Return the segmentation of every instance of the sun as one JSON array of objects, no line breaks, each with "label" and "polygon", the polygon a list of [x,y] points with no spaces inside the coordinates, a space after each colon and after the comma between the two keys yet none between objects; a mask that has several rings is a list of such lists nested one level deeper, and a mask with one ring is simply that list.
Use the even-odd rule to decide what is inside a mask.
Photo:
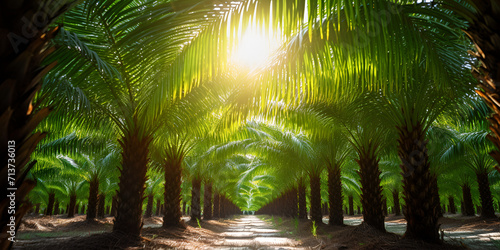
[{"label": "sun", "polygon": [[260,66],[264,65],[274,51],[278,48],[279,44],[275,38],[266,36],[263,33],[251,28],[249,28],[241,37],[238,42],[237,47],[233,53],[232,60],[234,62],[238,65],[247,68],[251,69]]}]

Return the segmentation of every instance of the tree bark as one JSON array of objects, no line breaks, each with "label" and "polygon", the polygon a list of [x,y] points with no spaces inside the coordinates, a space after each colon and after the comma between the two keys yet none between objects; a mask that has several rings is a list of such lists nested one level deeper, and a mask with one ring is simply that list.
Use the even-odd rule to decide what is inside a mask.
[{"label": "tree bark", "polygon": [[59,205],[60,204],[58,200],[59,199],[55,199],[53,214],[53,215],[57,215],[60,214]]},{"label": "tree bark", "polygon": [[204,220],[208,220],[212,219],[213,214],[212,207],[212,184],[208,182],[210,181],[205,181],[204,190],[204,205],[203,214]]},{"label": "tree bark", "polygon": [[68,209],[68,218],[70,218],[74,217],[75,213],[76,199],[76,194],[72,194],[71,196],[70,194],[70,199]]},{"label": "tree bark", "polygon": [[88,204],[86,220],[91,221],[96,219],[97,217],[97,210],[99,182],[97,176],[93,176],[90,181]]},{"label": "tree bark", "polygon": [[401,215],[400,205],[399,198],[399,191],[396,189],[392,191],[394,210],[394,214],[397,216]]},{"label": "tree bark", "polygon": [[348,215],[352,215],[350,216],[354,215],[354,203],[353,196],[349,196],[348,199],[349,206],[348,211],[349,209],[348,214]]},{"label": "tree bark", "polygon": [[97,213],[97,217],[100,218],[104,218],[105,216],[105,195],[104,193],[100,193],[98,196],[98,204],[97,209],[98,207]]},{"label": "tree bark", "polygon": [[452,214],[456,214],[456,209],[454,201],[454,197],[452,196],[448,196],[449,210],[450,213]]},{"label": "tree bark", "polygon": [[476,173],[479,189],[481,204],[481,217],[488,218],[496,218],[495,211],[494,211],[492,195],[491,193],[489,180],[488,177],[488,173],[486,171],[482,172]]},{"label": "tree bark", "polygon": [[311,192],[310,194],[311,220],[316,222],[316,225],[322,223],[321,203],[320,182],[320,177],[318,173],[315,173],[311,172],[310,175],[310,186]]},{"label": "tree bark", "polygon": [[119,189],[117,193],[118,200],[117,213],[113,228],[113,232],[117,232],[129,235],[132,237],[139,237],[143,226],[142,217],[142,207],[144,196],[145,183],[147,179],[146,173],[149,160],[148,156],[151,139],[149,136],[144,136],[142,131],[137,128],[138,121],[134,116],[134,128],[130,130],[125,131],[124,135],[119,142],[122,148],[122,166],[120,170],[121,174],[119,180]]},{"label": "tree bark", "polygon": [[48,199],[47,208],[45,212],[45,215],[52,215],[53,213],[54,204],[55,198],[55,193],[51,192],[49,192]]},{"label": "tree bark", "polygon": [[144,216],[145,218],[149,218],[152,217],[153,213],[153,205],[154,197],[151,193],[151,195],[148,195],[148,199],[146,207],[145,215]]},{"label": "tree bark", "polygon": [[298,191],[299,213],[299,219],[307,219],[307,215],[306,198],[306,187],[305,187],[303,178],[300,178],[298,187]]},{"label": "tree bark", "polygon": [[117,213],[117,207],[118,203],[117,199],[117,195],[115,194],[112,199],[111,212],[111,216],[116,217]]},{"label": "tree bark", "polygon": [[195,221],[201,219],[200,195],[201,191],[201,181],[198,177],[194,177],[192,180],[191,201],[191,220]]},{"label": "tree bark", "polygon": [[213,217],[216,218],[220,218],[220,194],[217,192],[214,193],[214,198],[213,213]]},{"label": "tree bark", "polygon": [[343,213],[342,209],[343,203],[342,189],[341,176],[341,170],[340,165],[336,164],[328,168],[328,182],[329,204],[329,225],[343,225]]},{"label": "tree bark", "polygon": [[156,206],[156,216],[160,216],[161,210],[161,199],[157,199]]},{"label": "tree bark", "polygon": [[439,217],[439,197],[436,197],[437,191],[437,179],[430,171],[430,164],[428,160],[427,145],[425,138],[425,131],[423,131],[423,125],[420,121],[410,127],[405,126],[397,127],[399,137],[398,142],[398,155],[402,162],[401,167],[403,174],[403,192],[405,201],[404,212],[405,218],[407,222],[407,228],[404,237],[419,239],[430,242],[440,242],[438,221]]},{"label": "tree bark", "polygon": [[164,206],[163,227],[167,227],[178,226],[182,225],[181,220],[182,214],[180,209],[181,197],[181,179],[182,169],[181,167],[182,161],[178,159],[173,159],[165,162],[165,183]]},{"label": "tree bark", "polygon": [[358,153],[359,159],[356,160],[361,169],[358,171],[362,188],[361,189],[362,193],[361,198],[363,219],[365,223],[381,231],[385,232],[383,209],[382,202],[382,190],[380,184],[380,178],[379,161],[373,153],[375,151],[372,145],[366,145],[366,147],[361,148]]}]

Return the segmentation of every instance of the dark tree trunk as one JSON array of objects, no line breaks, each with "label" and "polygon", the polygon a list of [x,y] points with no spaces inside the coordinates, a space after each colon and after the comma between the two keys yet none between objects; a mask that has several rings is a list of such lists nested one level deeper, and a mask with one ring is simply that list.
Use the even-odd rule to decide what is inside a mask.
[{"label": "dark tree trunk", "polygon": [[336,164],[328,169],[328,182],[329,204],[329,225],[343,225],[343,213],[342,209],[343,201],[342,192],[341,173],[340,164]]},{"label": "dark tree trunk", "polygon": [[306,188],[304,184],[303,178],[302,177],[299,181],[298,190],[298,199],[299,215],[299,219],[307,219],[307,215],[306,198]]},{"label": "dark tree trunk", "polygon": [[195,221],[201,219],[200,195],[201,189],[201,181],[198,177],[194,177],[192,181],[191,200],[191,220]]},{"label": "dark tree trunk", "polygon": [[49,193],[48,198],[47,208],[45,212],[45,215],[52,215],[53,213],[55,197],[55,193],[51,193],[53,192]]},{"label": "dark tree trunk", "polygon": [[40,203],[37,203],[35,207],[35,215],[39,215],[40,209]]},{"label": "dark tree trunk", "polygon": [[397,216],[401,215],[400,205],[399,200],[399,191],[396,189],[392,191],[393,201],[394,209],[393,207],[394,213]]},{"label": "dark tree trunk", "polygon": [[215,191],[214,198],[213,215],[214,218],[220,218],[220,194],[216,192]]},{"label": "dark tree trunk", "polygon": [[145,216],[143,217],[148,218],[152,217],[153,213],[153,206],[154,196],[149,194],[147,203],[146,207]]},{"label": "dark tree trunk", "polygon": [[449,196],[448,198],[449,208],[449,212],[452,214],[456,214],[456,209],[454,201],[454,197],[453,196]]},{"label": "dark tree trunk", "polygon": [[[2,153],[0,157],[0,184],[1,188],[0,231],[2,237],[8,234],[11,216],[15,217],[13,227],[17,230],[25,213],[30,209],[31,205],[26,195],[35,187],[36,182],[25,178],[37,161],[30,161],[30,157],[38,142],[44,138],[45,133],[33,131],[44,118],[48,116],[52,108],[48,107],[34,110],[38,103],[32,104],[34,97],[41,88],[41,79],[55,66],[55,62],[41,66],[44,59],[52,53],[55,49],[50,41],[57,33],[59,27],[48,30],[49,25],[61,14],[65,12],[70,6],[70,2],[51,2],[27,0],[28,1],[1,1],[0,6],[0,91],[1,98],[0,109],[0,149]],[[9,204],[13,191],[6,188],[15,188],[15,209],[13,214],[9,215]],[[0,249],[7,249],[12,247],[12,241],[3,238],[0,242]]]},{"label": "dark tree trunk", "polygon": [[56,198],[54,206],[53,214],[56,215],[60,214],[59,205],[60,204],[58,200]]},{"label": "dark tree trunk", "polygon": [[97,176],[94,176],[90,181],[89,193],[88,202],[87,215],[86,219],[89,221],[95,220],[97,217],[97,210],[99,182]]},{"label": "dark tree trunk", "polygon": [[491,192],[490,188],[490,184],[488,178],[488,174],[486,171],[481,173],[476,173],[479,189],[481,204],[481,217],[488,218],[496,218],[496,217],[493,205],[493,201]]},{"label": "dark tree trunk", "polygon": [[160,216],[161,210],[161,199],[157,199],[156,206],[156,216]]},{"label": "dark tree trunk", "polygon": [[74,217],[75,213],[76,199],[76,194],[72,194],[71,196],[70,194],[70,201],[68,207],[68,217],[70,218]]},{"label": "dark tree trunk", "polygon": [[213,212],[212,209],[212,184],[207,181],[206,180],[204,187],[204,205],[203,214],[204,220],[208,220],[212,219]]},{"label": "dark tree trunk", "polygon": [[[147,179],[146,173],[149,160],[148,155],[151,138],[145,135],[136,127],[134,129],[125,131],[124,135],[119,142],[122,148],[122,167],[120,170],[121,174],[119,180],[119,189],[117,193],[118,201],[117,213],[113,228],[113,232],[118,232],[126,234],[132,237],[139,237],[143,226],[142,217],[142,208],[144,196],[145,183]],[[134,117],[134,125],[137,126],[138,122],[136,117]]]},{"label": "dark tree trunk", "polygon": [[112,199],[111,210],[111,216],[116,217],[117,213],[117,208],[118,204],[117,204],[118,202],[116,194],[115,194]]},{"label": "dark tree trunk", "polygon": [[407,222],[407,228],[404,237],[419,239],[430,242],[440,242],[438,221],[439,217],[439,197],[436,197],[437,191],[437,179],[430,171],[430,165],[428,160],[427,145],[428,141],[425,140],[425,134],[422,123],[418,122],[412,127],[397,127],[399,136],[398,143],[398,155],[402,162],[401,167],[403,174],[403,192],[405,201],[404,212],[405,218]]},{"label": "dark tree trunk", "polygon": [[387,200],[388,199],[384,198],[382,203],[383,205],[383,212],[384,216],[387,216],[388,214]]},{"label": "dark tree trunk", "polygon": [[97,217],[100,218],[104,218],[105,216],[105,195],[104,193],[100,193],[98,197],[98,204]]},{"label": "dark tree trunk", "polygon": [[182,203],[182,214],[185,215],[187,214],[187,210],[186,212],[187,207],[187,203],[185,201],[183,202]]},{"label": "dark tree trunk", "polygon": [[181,222],[181,217],[182,217],[180,205],[181,201],[181,177],[182,171],[181,167],[182,161],[181,159],[171,159],[165,163],[165,183],[164,206],[163,227],[167,227],[178,226],[182,225]]},{"label": "dark tree trunk", "polygon": [[352,215],[350,216],[354,215],[354,203],[353,196],[349,196],[348,198],[349,208],[348,215]]},{"label": "dark tree trunk", "polygon": [[82,205],[81,210],[81,214],[85,214],[86,210],[86,205]]},{"label": "dark tree trunk", "polygon": [[362,189],[361,187],[362,192],[361,199],[363,214],[363,219],[365,223],[381,231],[385,232],[384,219],[382,201],[382,190],[380,184],[380,175],[381,173],[378,165],[379,161],[373,153],[375,151],[372,145],[367,145],[366,148],[361,148],[358,153],[359,159],[356,160],[360,168],[359,173]]},{"label": "dark tree trunk", "polygon": [[316,222],[316,225],[322,223],[321,203],[321,199],[320,186],[321,186],[319,173],[310,173],[310,187],[311,191],[310,195],[311,219]]},{"label": "dark tree trunk", "polygon": [[445,205],[441,206],[439,192],[438,184],[437,180],[437,176],[433,175],[434,177],[432,183],[431,182],[433,196],[436,203],[437,211],[437,216],[440,217],[438,218],[443,217],[443,211],[447,211],[444,209]]}]

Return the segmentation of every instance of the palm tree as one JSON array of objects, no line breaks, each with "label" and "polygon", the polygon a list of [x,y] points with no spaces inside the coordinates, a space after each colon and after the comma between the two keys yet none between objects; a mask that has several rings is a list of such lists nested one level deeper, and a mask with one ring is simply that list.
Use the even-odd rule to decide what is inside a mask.
[{"label": "palm tree", "polygon": [[[0,29],[3,30],[1,39],[0,60],[2,67],[0,82],[0,87],[2,91],[2,99],[6,101],[0,106],[0,115],[4,124],[0,133],[0,140],[2,152],[8,152],[8,145],[16,147],[16,164],[12,165],[16,173],[15,181],[12,185],[6,182],[8,178],[9,160],[8,155],[2,156],[2,192],[3,202],[8,202],[6,187],[14,187],[18,190],[16,194],[17,203],[15,213],[15,228],[17,229],[22,217],[30,209],[30,204],[26,202],[25,198],[30,190],[34,187],[35,183],[29,180],[25,180],[26,175],[36,162],[30,162],[30,156],[36,145],[44,136],[42,132],[32,133],[39,122],[49,114],[51,109],[47,107],[40,109],[32,102],[34,97],[41,86],[41,78],[54,67],[56,63],[46,64],[42,63],[44,59],[51,54],[54,50],[50,41],[57,34],[59,27],[48,28],[56,18],[78,1],[48,1],[44,2],[30,1],[14,4],[2,3],[0,7],[3,20]],[[8,206],[4,206],[1,211],[2,215],[1,221],[2,225],[1,233],[6,234],[9,229],[7,212]],[[11,247],[12,242],[3,237],[0,243],[0,249],[6,249]],[[38,21],[40,17],[44,18],[42,22]]]}]

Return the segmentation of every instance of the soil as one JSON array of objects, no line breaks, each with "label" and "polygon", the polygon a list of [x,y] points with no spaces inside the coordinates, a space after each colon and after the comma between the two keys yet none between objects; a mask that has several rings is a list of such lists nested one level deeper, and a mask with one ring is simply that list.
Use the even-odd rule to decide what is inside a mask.
[{"label": "soil", "polygon": [[[313,225],[311,221],[267,216],[237,216],[231,219],[210,220],[197,222],[189,221],[189,217],[182,217],[186,222],[183,227],[169,228],[162,228],[162,217],[154,217],[145,219],[141,238],[133,238],[123,235],[112,233],[113,217],[108,217],[91,222],[85,221],[85,215],[79,215],[73,218],[68,218],[64,215],[50,216],[36,216],[31,215],[23,217],[23,222],[18,231],[17,241],[14,245],[14,249],[275,249],[408,249],[467,249],[471,243],[445,237],[445,244],[431,244],[415,240],[403,239],[400,234],[378,231],[364,224],[353,226],[340,226],[332,227],[325,224],[317,225],[316,230],[316,236],[313,235]],[[440,220],[442,230],[447,234],[452,234],[456,232],[476,232],[483,235],[485,232],[500,233],[500,220],[485,220],[478,217],[452,216],[447,216]],[[386,225],[404,225],[405,221],[403,217],[392,215],[386,218]],[[359,216],[345,216],[345,221],[356,221],[363,218]],[[498,245],[492,244],[494,250]]]}]

